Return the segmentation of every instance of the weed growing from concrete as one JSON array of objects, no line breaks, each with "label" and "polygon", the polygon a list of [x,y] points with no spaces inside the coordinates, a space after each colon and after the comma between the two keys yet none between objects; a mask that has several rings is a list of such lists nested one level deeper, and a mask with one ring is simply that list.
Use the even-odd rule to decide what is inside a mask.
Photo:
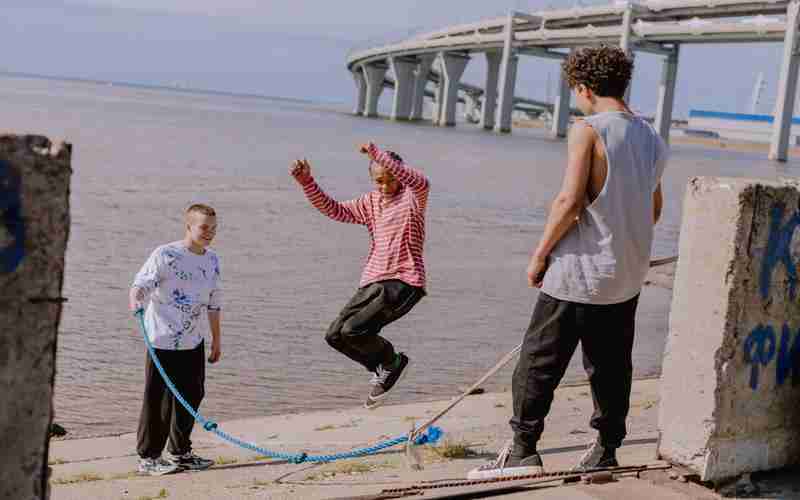
[{"label": "weed growing from concrete", "polygon": [[168,498],[169,494],[167,490],[162,488],[156,496],[141,496],[136,500],[154,500]]},{"label": "weed growing from concrete", "polygon": [[465,442],[456,442],[445,440],[441,446],[431,448],[434,454],[441,458],[450,459],[462,459],[477,455],[475,451],[471,449],[469,444]]},{"label": "weed growing from concrete", "polygon": [[103,480],[103,477],[97,474],[93,473],[83,473],[72,476],[63,478],[59,478],[51,479],[50,483],[54,485],[65,485],[82,483],[87,482],[91,482]]},{"label": "weed growing from concrete", "polygon": [[239,459],[232,457],[219,456],[213,461],[215,461],[215,465],[220,466],[229,465],[238,463]]}]

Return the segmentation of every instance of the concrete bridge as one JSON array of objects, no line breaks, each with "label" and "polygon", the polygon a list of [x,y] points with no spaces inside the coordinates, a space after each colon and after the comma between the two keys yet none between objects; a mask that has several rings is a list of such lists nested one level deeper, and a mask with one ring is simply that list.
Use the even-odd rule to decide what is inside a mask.
[{"label": "concrete bridge", "polygon": [[[654,123],[661,136],[668,140],[673,108],[680,47],[687,44],[724,43],[782,42],[784,47],[769,157],[783,162],[787,159],[792,115],[796,93],[800,55],[798,44],[799,0],[651,0],[643,3],[624,3],[528,13],[511,12],[506,16],[419,34],[403,40],[353,52],[348,55],[347,66],[353,75],[357,90],[356,115],[377,116],[378,99],[386,85],[394,89],[391,118],[395,120],[421,120],[428,83],[434,82],[434,123],[443,126],[454,126],[458,100],[465,102],[470,113],[480,110],[479,122],[484,128],[502,133],[511,131],[513,109],[528,108],[532,114],[549,110],[553,116],[551,133],[558,138],[566,136],[570,110],[570,90],[561,77],[555,102],[545,103],[515,97],[517,70],[521,55],[562,60],[575,48],[603,43],[618,45],[631,54],[640,51],[663,56],[663,68]],[[464,84],[460,80],[470,59],[481,54],[486,58],[487,72],[483,88]],[[385,78],[390,70],[394,79]]]}]

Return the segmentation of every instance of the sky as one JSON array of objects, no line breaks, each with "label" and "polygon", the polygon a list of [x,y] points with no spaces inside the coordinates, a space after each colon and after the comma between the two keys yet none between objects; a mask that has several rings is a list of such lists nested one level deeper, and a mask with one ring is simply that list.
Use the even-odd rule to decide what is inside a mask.
[{"label": "sky", "polygon": [[[411,31],[437,28],[504,14],[510,9],[525,11],[554,7],[571,7],[573,2],[561,0],[228,0],[3,0],[0,9],[0,46],[4,47],[0,70],[70,77],[162,85],[178,84],[195,88],[347,103],[354,101],[355,86],[345,67],[346,53],[355,47],[403,38]],[[780,44],[718,46],[696,45],[683,47],[676,94],[676,116],[685,117],[690,108],[749,113],[749,101],[758,72],[765,73],[766,87],[759,112],[771,114],[779,68]],[[519,68],[518,94],[533,98],[545,98],[553,95],[558,71],[556,63],[525,56]],[[658,57],[640,53],[636,60],[633,106],[648,114],[654,111],[661,69]],[[463,78],[471,83],[481,84],[485,71],[484,56],[474,55]],[[599,1],[581,0],[584,5]]]}]

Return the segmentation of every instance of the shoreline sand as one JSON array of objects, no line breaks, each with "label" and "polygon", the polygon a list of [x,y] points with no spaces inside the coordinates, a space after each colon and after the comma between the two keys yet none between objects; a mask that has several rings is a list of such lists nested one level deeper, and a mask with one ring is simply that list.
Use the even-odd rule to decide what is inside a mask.
[{"label": "shoreline sand", "polygon": [[[135,434],[114,437],[51,441],[50,450],[52,500],[93,499],[238,499],[242,498],[303,499],[351,498],[356,495],[377,495],[383,489],[445,479],[462,480],[468,470],[490,460],[510,435],[507,422],[511,412],[511,392],[472,395],[439,422],[445,431],[445,439],[439,446],[422,448],[424,471],[408,470],[401,446],[368,457],[325,464],[294,464],[266,459],[223,443],[214,436],[196,427],[194,445],[197,452],[219,462],[208,471],[176,474],[157,478],[136,476]],[[442,407],[446,401],[431,403],[396,404],[371,411],[360,408],[302,414],[281,415],[220,423],[221,430],[274,450],[318,452],[342,451],[406,433],[414,421],[421,422]],[[558,389],[539,450],[549,471],[569,469],[595,437],[588,424],[592,406],[588,385],[579,384]],[[649,472],[639,479],[625,478],[607,485],[541,485],[506,494],[503,498],[633,499],[668,500],[721,498],[715,493],[700,485],[669,480],[667,472]],[[658,397],[659,379],[637,380],[633,384],[628,438],[619,452],[621,465],[656,464]],[[800,491],[800,483],[785,474],[770,480],[770,488]],[[436,498],[446,493],[471,490],[431,490],[424,498]]]},{"label": "shoreline sand", "polygon": [[[403,448],[399,446],[371,457],[315,466],[310,464],[296,465],[263,459],[248,451],[232,447],[196,426],[194,433],[194,445],[198,454],[217,460],[219,464],[204,473],[184,473],[156,478],[135,476],[135,433],[112,437],[51,441],[50,454],[52,496],[54,500],[80,498],[137,498],[158,495],[164,488],[169,498],[333,498],[356,494],[376,493],[391,483],[405,484],[416,481],[443,478],[463,478],[467,471],[491,457],[510,434],[507,423],[511,410],[510,392],[472,395],[440,422],[450,447],[461,443],[477,455],[447,460],[428,449],[424,450],[425,471],[412,473],[405,465]],[[420,422],[442,407],[445,401],[433,403],[396,404],[371,411],[360,408],[302,414],[280,415],[221,423],[220,428],[231,434],[275,450],[317,452],[342,451],[406,433],[414,420]],[[559,389],[541,447],[546,464],[552,469],[563,469],[576,459],[593,437],[587,424],[591,411],[591,397],[585,384]],[[627,463],[653,462],[657,408],[657,379],[636,381],[634,385],[628,447],[621,454]],[[281,482],[274,481],[291,473]]]}]

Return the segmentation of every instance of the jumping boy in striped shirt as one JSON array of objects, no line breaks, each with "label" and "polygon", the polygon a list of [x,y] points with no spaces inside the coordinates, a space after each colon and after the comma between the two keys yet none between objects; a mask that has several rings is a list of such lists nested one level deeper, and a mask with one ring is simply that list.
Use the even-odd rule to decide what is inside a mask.
[{"label": "jumping boy in striped shirt", "polygon": [[369,173],[377,189],[350,201],[338,202],[327,195],[317,184],[311,174],[311,166],[306,159],[294,161],[289,172],[302,188],[310,203],[323,214],[336,221],[366,226],[370,236],[369,252],[358,290],[330,326],[325,337],[329,345],[373,373],[372,387],[364,406],[370,410],[383,403],[389,392],[407,371],[410,359],[403,353],[396,353],[393,345],[379,334],[382,328],[408,313],[425,294],[425,270],[423,256],[425,232],[425,214],[429,191],[429,181],[422,173],[405,165],[399,155],[390,151],[381,151],[373,143],[360,146],[360,152],[370,158]]}]

